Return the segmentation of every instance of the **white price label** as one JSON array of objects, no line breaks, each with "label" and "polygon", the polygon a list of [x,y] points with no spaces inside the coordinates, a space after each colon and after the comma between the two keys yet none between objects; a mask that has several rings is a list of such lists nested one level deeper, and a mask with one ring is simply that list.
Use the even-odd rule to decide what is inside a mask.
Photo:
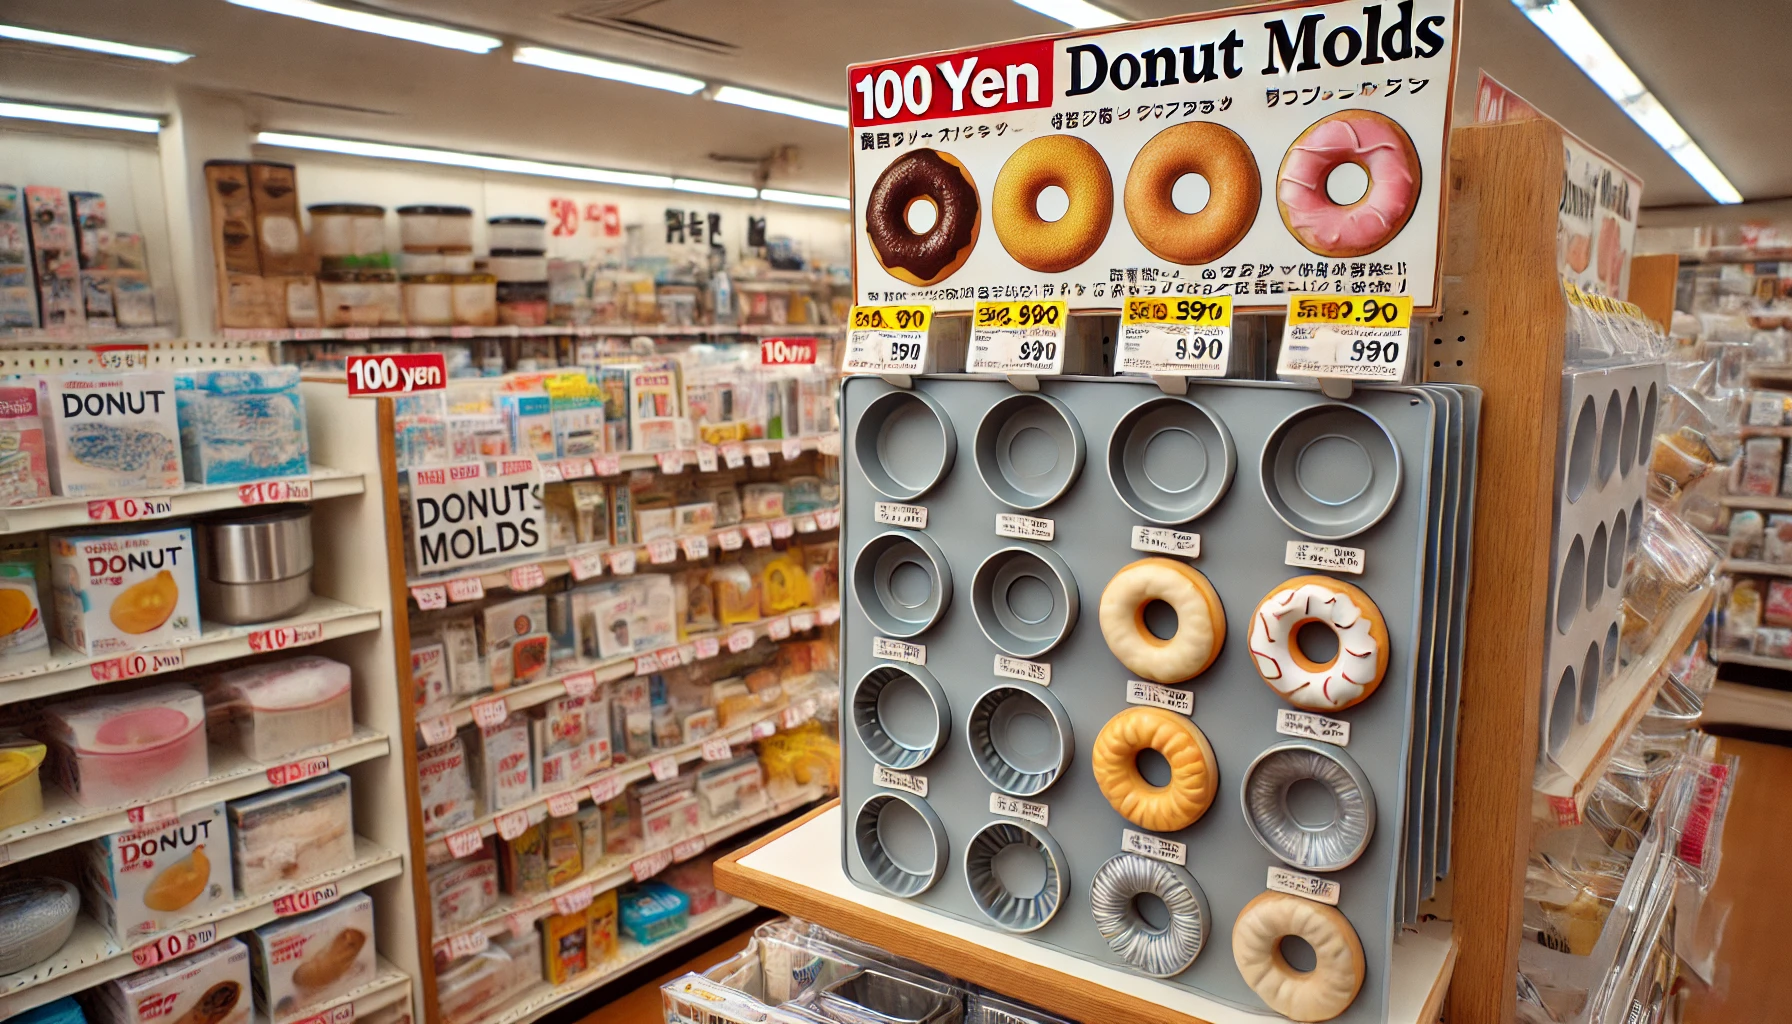
[{"label": "white price label", "polygon": [[336,902],[340,896],[339,887],[333,882],[296,893],[280,896],[272,903],[276,916],[290,916],[315,910]]},{"label": "white price label", "polygon": [[171,499],[153,498],[122,497],[88,501],[87,514],[90,521],[103,522],[133,521],[171,515],[174,509]]},{"label": "white price label", "polygon": [[990,812],[1031,821],[1043,827],[1048,825],[1049,817],[1049,808],[1046,804],[1029,801],[998,793],[991,793],[989,804]]},{"label": "white price label", "polygon": [[730,760],[733,756],[732,746],[726,736],[716,735],[704,739],[702,747],[702,759],[707,762],[717,762]]},{"label": "white price label", "polygon": [[1348,722],[1316,714],[1284,708],[1277,711],[1276,731],[1281,734],[1310,739],[1341,746],[1348,746],[1350,727]]},{"label": "white price label", "polygon": [[882,660],[898,661],[922,666],[926,665],[926,647],[922,645],[883,637],[874,637],[872,648],[873,657]]},{"label": "white price label", "polygon": [[838,527],[840,519],[840,511],[838,507],[831,507],[818,510],[814,514],[815,521],[819,529],[830,530]]},{"label": "white price label", "polygon": [[676,543],[670,539],[660,539],[646,543],[650,563],[656,565],[668,564],[677,560],[678,550]]},{"label": "white price label", "polygon": [[720,452],[726,466],[731,469],[740,469],[746,462],[746,449],[744,444],[736,443],[720,445]]},{"label": "white price label", "polygon": [[1121,847],[1124,852],[1134,853],[1154,859],[1183,866],[1187,863],[1187,845],[1162,837],[1139,832],[1124,828]]},{"label": "white price label", "polygon": [[702,445],[696,449],[696,459],[699,471],[705,473],[712,473],[718,471],[718,452],[714,446]]},{"label": "white price label", "polygon": [[132,959],[138,968],[146,968],[199,951],[215,943],[218,938],[216,925],[210,924],[191,930],[169,933],[132,950]]},{"label": "white price label", "polygon": [[595,465],[591,459],[568,459],[558,462],[557,468],[563,480],[574,480],[588,478],[596,475]]},{"label": "white price label", "polygon": [[1311,542],[1287,541],[1285,563],[1290,566],[1360,574],[1364,572],[1366,553],[1364,549],[1345,547]]},{"label": "white price label", "polygon": [[1284,868],[1270,867],[1267,873],[1267,888],[1272,891],[1295,895],[1333,906],[1338,904],[1341,894],[1341,887],[1338,882],[1307,875]]},{"label": "white price label", "polygon": [[590,697],[595,693],[596,685],[595,674],[591,672],[583,672],[566,677],[562,682],[567,695],[574,697]]},{"label": "white price label", "polygon": [[607,454],[594,457],[592,461],[594,472],[600,476],[615,476],[621,474],[621,460],[618,454]]},{"label": "white price label", "polygon": [[1168,554],[1179,557],[1198,558],[1200,551],[1200,535],[1158,527],[1134,526],[1131,531],[1130,545],[1132,549],[1143,552]]},{"label": "white price label", "polygon": [[449,716],[435,717],[418,721],[419,731],[426,744],[432,746],[447,742],[455,734],[455,729]]},{"label": "white price label", "polygon": [[659,671],[663,668],[675,667],[677,663],[675,656],[672,665],[663,664],[659,651],[655,651],[636,656],[634,663],[634,675],[650,675]]},{"label": "white price label", "polygon": [[312,485],[309,479],[263,481],[239,485],[238,492],[239,502],[244,505],[309,501],[312,496]]},{"label": "white price label", "polygon": [[535,908],[527,908],[523,910],[512,912],[506,915],[506,926],[513,937],[519,939],[526,938],[532,933],[534,924],[537,919]]},{"label": "white price label", "polygon": [[465,858],[478,852],[483,847],[484,839],[477,827],[471,827],[449,834],[446,838],[446,845],[454,858]]},{"label": "white price label", "polygon": [[781,518],[770,521],[767,525],[771,536],[776,539],[783,540],[788,539],[794,534],[794,527],[791,518]]},{"label": "white price label", "polygon": [[797,533],[806,534],[817,532],[819,527],[815,516],[806,514],[793,517],[791,521]]},{"label": "white price label", "polygon": [[791,625],[789,619],[781,616],[768,621],[766,627],[768,636],[775,641],[781,641],[789,638],[791,634]]},{"label": "white price label", "polygon": [[560,465],[552,462],[541,462],[540,467],[541,479],[543,483],[557,483],[564,481],[564,475]]},{"label": "white price label", "polygon": [[630,868],[631,874],[636,882],[644,882],[666,869],[672,862],[672,852],[668,850],[663,850],[642,858],[631,863]]},{"label": "white price label", "polygon": [[771,450],[763,446],[755,446],[749,450],[749,458],[752,465],[757,468],[768,468],[771,463]]},{"label": "white price label", "polygon": [[781,443],[781,454],[786,461],[794,460],[800,457],[804,450],[804,444],[801,438],[786,438]]},{"label": "white price label", "polygon": [[557,913],[564,915],[575,914],[588,908],[594,900],[596,893],[594,883],[586,883],[570,891],[562,894],[554,899],[554,905]]},{"label": "white price label", "polygon": [[271,767],[266,770],[266,778],[271,786],[283,786],[307,780],[328,773],[330,769],[330,762],[327,756],[320,755]]},{"label": "white price label", "polygon": [[294,1022],[292,1024],[352,1024],[356,1017],[355,1003],[350,1001]]},{"label": "white price label", "polygon": [[751,648],[756,640],[755,635],[751,629],[739,629],[729,634],[727,640],[728,650],[732,653],[741,653]]},{"label": "white price label", "polygon": [[772,542],[772,536],[770,528],[765,523],[752,523],[746,525],[745,529],[748,540],[754,548],[762,548],[770,546]]},{"label": "white price label", "polygon": [[447,583],[448,599],[454,603],[461,603],[484,599],[485,595],[482,578],[476,576],[452,580]]},{"label": "white price label", "polygon": [[517,592],[524,592],[540,588],[546,584],[547,578],[544,568],[539,564],[532,563],[510,569],[508,576],[510,589]]},{"label": "white price label", "polygon": [[685,466],[685,452],[680,450],[657,452],[656,459],[661,472],[668,475],[683,473]]},{"label": "white price label", "polygon": [[602,803],[612,800],[622,793],[625,787],[625,781],[618,775],[610,774],[592,783],[588,789],[589,794],[594,803]]},{"label": "white price label", "polygon": [[928,342],[928,330],[932,306],[855,306],[851,312],[843,372],[912,375],[924,372]]},{"label": "white price label", "polygon": [[998,513],[995,518],[995,532],[997,536],[1034,541],[1052,541],[1055,536],[1055,522],[1051,519],[1004,513]]},{"label": "white price label", "polygon": [[1277,368],[1277,375],[1349,378],[1355,380],[1393,382],[1403,380],[1410,355],[1411,299],[1406,296],[1351,296],[1291,294]]},{"label": "white price label", "polygon": [[1116,366],[1116,372],[1201,377],[1221,377],[1226,372],[1232,339],[1231,296],[1210,296],[1197,298],[1145,297],[1128,298],[1123,306]]},{"label": "white price label", "polygon": [[680,542],[686,560],[698,560],[707,558],[710,552],[708,537],[700,535],[683,537]]},{"label": "white price label", "polygon": [[718,638],[711,636],[705,636],[697,639],[694,643],[694,651],[696,659],[709,659],[718,656],[720,648]]},{"label": "white price label", "polygon": [[581,582],[601,576],[603,571],[603,558],[599,552],[582,551],[578,552],[568,552],[567,558],[570,573],[575,582]]},{"label": "white price label", "polygon": [[679,773],[679,766],[677,758],[673,755],[667,754],[652,759],[649,764],[650,770],[655,780],[663,782],[676,777]]},{"label": "white price label", "polygon": [[731,528],[720,531],[716,537],[717,543],[721,550],[728,552],[739,550],[744,545],[744,537],[740,530]]},{"label": "white price label", "polygon": [[140,829],[154,828],[175,820],[180,816],[175,800],[170,797],[127,809],[126,813],[127,821]]},{"label": "white price label", "polygon": [[1192,716],[1194,703],[1192,691],[1160,685],[1143,681],[1129,679],[1127,683],[1126,700],[1129,704],[1158,707]]},{"label": "white price label", "polygon": [[705,836],[694,836],[683,840],[675,844],[671,850],[671,855],[674,862],[682,863],[696,857],[706,849],[708,844]]},{"label": "white price label", "polygon": [[509,711],[506,700],[502,697],[495,697],[475,703],[471,709],[472,720],[483,730],[492,730],[502,725],[509,716]]},{"label": "white price label", "polygon": [[789,706],[782,710],[780,722],[783,728],[789,730],[797,728],[812,717],[814,710],[813,702],[807,701],[803,703]]},{"label": "white price label", "polygon": [[444,586],[437,584],[410,588],[412,597],[421,610],[441,610],[448,606],[447,590]]},{"label": "white price label", "polygon": [[777,730],[776,723],[768,718],[753,723],[750,730],[751,737],[756,740],[772,736]]},{"label": "white price label", "polygon": [[557,793],[550,796],[547,801],[548,812],[552,817],[561,818],[576,814],[580,806],[580,800],[577,792]]},{"label": "white price label", "polygon": [[279,650],[318,643],[322,639],[323,627],[319,622],[252,631],[247,638],[248,644],[252,651],[259,652]]},{"label": "white price label", "polygon": [[788,617],[789,629],[793,632],[804,632],[816,627],[816,613],[809,611],[792,612]]},{"label": "white price label", "polygon": [[611,571],[616,575],[630,575],[636,571],[637,563],[637,552],[631,547],[609,552],[608,559]]},{"label": "white price label", "polygon": [[482,929],[457,934],[451,937],[446,944],[448,956],[450,960],[476,955],[485,951],[489,944],[489,939]]},{"label": "white price label", "polygon": [[1005,302],[977,302],[972,316],[967,372],[1044,375],[1060,375],[1064,364],[1068,318],[1066,303],[1061,300]]},{"label": "white price label", "polygon": [[926,776],[892,769],[882,765],[875,765],[874,770],[874,784],[880,787],[906,791],[918,797],[925,798],[928,792],[928,780]]},{"label": "white price label", "polygon": [[184,666],[184,651],[180,649],[158,652],[136,652],[89,665],[90,676],[97,682],[112,682],[165,672]]},{"label": "white price label", "polygon": [[818,610],[818,620],[821,625],[826,626],[831,625],[839,621],[840,609],[838,604],[828,604]]},{"label": "white price label", "polygon": [[997,654],[994,660],[994,674],[999,677],[1016,679],[1036,683],[1043,686],[1049,686],[1051,678],[1051,667],[1049,663],[1030,661]]},{"label": "white price label", "polygon": [[495,822],[498,835],[507,842],[515,839],[528,830],[531,824],[529,815],[526,809],[520,809],[500,815]]}]

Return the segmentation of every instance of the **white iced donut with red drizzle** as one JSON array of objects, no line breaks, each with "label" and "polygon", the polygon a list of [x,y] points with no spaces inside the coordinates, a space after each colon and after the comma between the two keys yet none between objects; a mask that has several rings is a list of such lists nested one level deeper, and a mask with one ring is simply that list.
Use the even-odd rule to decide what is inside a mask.
[{"label": "white iced donut with red drizzle", "polygon": [[[1276,587],[1259,603],[1253,615],[1248,644],[1255,667],[1266,683],[1288,702],[1305,710],[1337,712],[1364,700],[1378,687],[1388,665],[1389,638],[1384,618],[1368,595],[1353,585],[1324,576],[1314,575],[1293,578]],[[1317,662],[1302,651],[1298,641],[1299,630],[1310,624],[1318,624],[1334,632],[1338,650],[1328,662]]]},{"label": "white iced donut with red drizzle", "polygon": [[[1276,191],[1278,207],[1287,229],[1310,251],[1330,258],[1348,258],[1370,254],[1384,247],[1402,230],[1416,207],[1421,185],[1421,168],[1416,150],[1408,134],[1394,120],[1373,111],[1352,109],[1328,115],[1306,128],[1289,148],[1278,172]],[[1345,163],[1355,164],[1369,176],[1368,189],[1360,199],[1345,206],[1334,202],[1327,193],[1327,182],[1332,172]]]}]

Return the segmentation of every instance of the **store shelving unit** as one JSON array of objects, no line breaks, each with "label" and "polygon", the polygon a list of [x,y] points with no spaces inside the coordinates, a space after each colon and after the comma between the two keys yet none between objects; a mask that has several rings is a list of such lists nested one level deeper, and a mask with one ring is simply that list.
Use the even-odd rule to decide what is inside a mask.
[{"label": "store shelving unit", "polygon": [[[410,977],[382,957],[378,961],[378,972],[372,980],[336,998],[306,1006],[294,1012],[300,1022],[314,1021],[324,1024],[330,1024],[362,1018],[400,1002],[409,1000],[411,995]],[[255,1018],[256,1024],[270,1024],[267,1017],[257,1014]]]},{"label": "store shelving unit", "polygon": [[650,324],[590,324],[529,326],[506,325],[485,327],[465,326],[404,326],[264,329],[222,328],[218,333],[224,340],[255,342],[310,341],[395,341],[441,339],[493,339],[531,337],[632,337],[679,338],[817,336],[841,336],[845,328],[841,325],[805,324],[672,325]]},{"label": "store shelving unit", "polygon": [[363,493],[364,479],[360,473],[315,466],[309,476],[247,484],[212,485],[190,484],[178,490],[146,492],[125,497],[93,500],[56,498],[0,509],[0,532],[12,533],[39,530],[72,529],[131,521],[180,518],[263,503],[324,500]]}]

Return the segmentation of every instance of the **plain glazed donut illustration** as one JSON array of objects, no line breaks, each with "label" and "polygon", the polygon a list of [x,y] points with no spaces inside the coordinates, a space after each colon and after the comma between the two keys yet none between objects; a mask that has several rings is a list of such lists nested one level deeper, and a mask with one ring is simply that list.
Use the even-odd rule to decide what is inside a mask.
[{"label": "plain glazed donut illustration", "polygon": [[[1187,969],[1201,952],[1209,929],[1206,902],[1198,883],[1184,868],[1124,852],[1108,860],[1096,872],[1090,883],[1091,911],[1100,935],[1120,957],[1137,970],[1154,977],[1170,977]],[[1141,918],[1134,904],[1137,896],[1149,893],[1159,898],[1169,913],[1169,924],[1160,931]]]},{"label": "plain glazed donut illustration", "polygon": [[[1112,653],[1129,670],[1148,681],[1170,684],[1185,682],[1205,671],[1216,659],[1225,639],[1224,611],[1216,591],[1201,572],[1177,560],[1151,556],[1125,565],[1110,579],[1101,596],[1099,618],[1103,635]],[[1145,610],[1154,599],[1171,605],[1177,615],[1177,632],[1167,640],[1156,637],[1145,625]]]},{"label": "plain glazed donut illustration", "polygon": [[[1083,263],[1100,247],[1113,217],[1113,187],[1111,175],[1100,153],[1089,143],[1070,135],[1047,135],[1027,142],[1013,152],[999,171],[991,197],[991,220],[1001,244],[1016,261],[1032,270],[1044,273],[1062,272]],[[1037,202],[1041,192],[1052,185],[1064,190],[1069,200],[1068,210],[1058,220],[1048,222],[1038,214]]]},{"label": "plain glazed donut illustration", "polygon": [[[1368,595],[1354,585],[1319,575],[1295,577],[1274,588],[1254,610],[1249,635],[1249,650],[1259,675],[1287,702],[1307,710],[1335,712],[1359,703],[1375,691],[1385,673],[1389,657],[1389,637],[1383,616]],[[1329,662],[1318,664],[1302,652],[1296,639],[1299,629],[1314,622],[1334,631],[1339,649]]]},{"label": "plain glazed donut illustration", "polygon": [[[1354,1000],[1364,980],[1365,961],[1360,939],[1346,918],[1332,907],[1292,895],[1266,891],[1245,904],[1232,928],[1233,955],[1243,979],[1272,1010],[1296,1022],[1320,1022],[1339,1016]],[[1310,944],[1316,956],[1315,968],[1306,972],[1297,971],[1284,959],[1279,945],[1286,936],[1297,936]]]},{"label": "plain glazed donut illustration", "polygon": [[[1371,111],[1354,109],[1331,114],[1311,124],[1291,145],[1282,162],[1277,181],[1277,204],[1286,227],[1305,248],[1320,255],[1338,259],[1365,255],[1381,249],[1399,233],[1415,210],[1421,189],[1421,168],[1415,147],[1405,130],[1389,117]],[[1362,198],[1348,205],[1337,205],[1325,191],[1330,174],[1344,163],[1356,164],[1368,174],[1369,186]]]},{"label": "plain glazed donut illustration", "polygon": [[[1241,137],[1222,125],[1208,122],[1188,122],[1163,129],[1141,148],[1128,172],[1123,202],[1130,226],[1141,244],[1163,260],[1186,265],[1204,264],[1219,259],[1239,243],[1253,224],[1261,199],[1261,179],[1254,155]],[[1199,174],[1209,185],[1209,198],[1202,210],[1184,214],[1172,203],[1172,189],[1182,175]]]},{"label": "plain glazed donut illustration", "polygon": [[[948,153],[928,148],[912,150],[895,159],[879,176],[866,200],[865,229],[879,263],[893,276],[916,287],[927,287],[941,282],[962,266],[975,246],[980,228],[980,205],[974,181],[962,163]],[[931,201],[938,211],[935,223],[926,231],[916,232],[908,225],[907,214],[914,202]]]},{"label": "plain glazed donut illustration", "polygon": [[[1218,769],[1214,754],[1203,732],[1188,718],[1163,708],[1135,706],[1116,714],[1102,728],[1095,741],[1092,756],[1093,771],[1100,790],[1116,811],[1129,821],[1152,832],[1178,831],[1191,825],[1209,810],[1218,788]],[[1154,786],[1141,775],[1136,760],[1144,749],[1154,749],[1170,764],[1171,781],[1163,787]]]}]

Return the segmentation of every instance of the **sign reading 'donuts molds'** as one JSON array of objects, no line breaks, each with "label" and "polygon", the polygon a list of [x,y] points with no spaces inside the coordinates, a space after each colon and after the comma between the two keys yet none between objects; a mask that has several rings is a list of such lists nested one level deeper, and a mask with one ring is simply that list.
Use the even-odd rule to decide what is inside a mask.
[{"label": "sign reading 'donuts molds'", "polygon": [[409,525],[413,538],[413,554],[417,574],[429,574],[494,560],[546,553],[547,547],[542,507],[539,463],[523,458],[412,469],[409,481]]},{"label": "sign reading 'donuts molds'", "polygon": [[977,301],[1064,299],[1072,310],[1116,310],[1130,296],[1231,296],[1238,311],[1280,311],[1290,293],[1409,294],[1421,313],[1436,310],[1450,104],[1457,59],[1459,0],[1351,0],[1283,4],[1151,21],[848,68],[854,208],[856,301],[861,304],[930,303],[936,312],[968,312]]}]

